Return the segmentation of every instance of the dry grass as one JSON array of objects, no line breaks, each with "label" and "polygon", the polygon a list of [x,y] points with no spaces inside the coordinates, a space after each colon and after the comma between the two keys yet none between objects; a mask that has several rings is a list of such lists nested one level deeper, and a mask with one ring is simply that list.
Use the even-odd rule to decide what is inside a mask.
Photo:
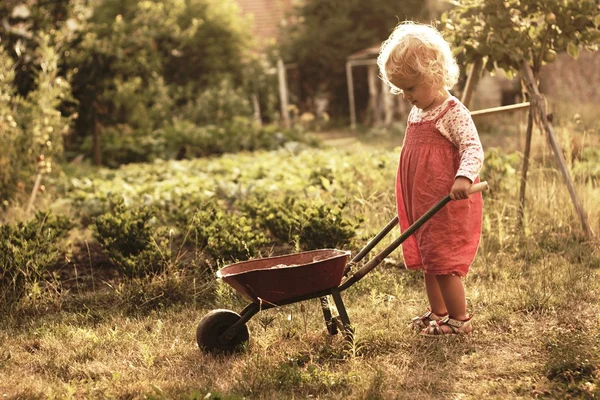
[{"label": "dry grass", "polygon": [[[469,308],[475,315],[475,332],[468,337],[422,338],[404,327],[413,316],[423,312],[426,306],[421,275],[398,268],[398,252],[389,261],[342,294],[356,331],[353,344],[348,346],[340,336],[327,335],[317,300],[262,311],[248,322],[252,339],[243,353],[229,356],[210,355],[199,351],[195,342],[195,326],[203,315],[215,307],[240,311],[245,304],[230,288],[218,282],[209,290],[213,295],[195,302],[178,301],[148,308],[123,307],[128,297],[133,300],[135,290],[100,284],[80,295],[77,285],[58,304],[51,302],[11,315],[3,315],[0,330],[0,397],[17,399],[58,398],[156,398],[287,399],[291,398],[368,399],[600,398],[600,249],[598,239],[584,239],[561,177],[545,162],[544,143],[536,143],[537,159],[531,170],[525,231],[515,231],[517,186],[487,199],[483,240],[475,263],[466,281]],[[354,206],[356,212],[371,216],[364,235],[377,231],[393,214],[393,198],[387,194],[367,193]],[[576,185],[594,229],[600,234],[599,187],[588,184]]]}]

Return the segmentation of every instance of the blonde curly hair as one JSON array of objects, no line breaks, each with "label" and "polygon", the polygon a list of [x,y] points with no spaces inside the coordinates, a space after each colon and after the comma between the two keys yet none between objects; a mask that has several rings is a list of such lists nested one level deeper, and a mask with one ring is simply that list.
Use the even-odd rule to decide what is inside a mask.
[{"label": "blonde curly hair", "polygon": [[381,78],[389,86],[392,93],[399,94],[403,92],[391,82],[390,78],[419,79],[441,90],[451,88],[458,82],[459,68],[453,55],[449,44],[434,26],[405,21],[396,26],[389,38],[383,42],[377,60]]}]

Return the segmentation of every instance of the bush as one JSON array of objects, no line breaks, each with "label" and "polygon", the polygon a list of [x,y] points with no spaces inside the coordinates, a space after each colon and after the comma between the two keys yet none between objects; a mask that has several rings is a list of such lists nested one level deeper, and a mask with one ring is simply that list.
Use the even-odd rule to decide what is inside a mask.
[{"label": "bush", "polygon": [[490,189],[488,193],[490,196],[494,196],[498,193],[506,193],[513,189],[518,187],[518,183],[519,175],[516,173],[520,163],[519,153],[505,154],[496,148],[493,148],[485,153],[485,157],[484,164],[482,168],[480,176],[482,181],[487,181]]},{"label": "bush", "polygon": [[269,241],[254,220],[246,215],[235,214],[220,208],[213,202],[208,202],[204,208],[195,214],[191,223],[192,237],[195,241],[196,246],[210,255],[217,263],[224,262],[242,261],[259,255],[261,248],[267,245]]},{"label": "bush", "polygon": [[0,226],[0,286],[2,293],[1,301],[17,300],[27,293],[29,288],[43,278],[44,274],[58,261],[61,255],[60,239],[64,238],[72,225],[69,218],[52,214],[38,212],[32,220],[13,224],[7,224]]},{"label": "bush", "polygon": [[217,125],[211,125],[199,126],[187,120],[175,120],[172,124],[159,129],[155,134],[157,142],[165,145],[162,149],[160,146],[154,147],[155,157],[166,159],[177,159],[202,157],[243,151],[268,150],[274,150],[291,141],[308,142],[312,144],[311,139],[306,139],[298,129],[283,130],[273,125],[259,128],[250,118],[240,117],[235,117],[230,121]]},{"label": "bush", "polygon": [[15,85],[16,78],[15,65],[0,42],[0,147],[3,151],[0,157],[0,201],[7,205],[9,200],[13,198],[17,190],[28,190],[27,185],[33,183],[39,158],[45,159],[46,172],[50,172],[52,163],[62,159],[63,151],[63,134],[67,132],[70,122],[70,117],[65,117],[60,110],[64,103],[71,99],[71,90],[68,82],[59,72],[58,53],[62,42],[60,34],[40,34],[35,36],[36,49],[29,61],[35,63],[32,74],[32,87],[23,95],[19,96]]},{"label": "bush", "polygon": [[575,179],[584,182],[592,181],[590,182],[596,183],[600,181],[600,149],[591,147],[587,147],[582,150],[580,158],[574,162],[572,171]]},{"label": "bush", "polygon": [[166,236],[166,228],[157,229],[153,225],[155,211],[151,208],[127,208],[122,198],[110,203],[110,211],[100,216],[95,219],[95,236],[100,244],[111,260],[123,274],[129,277],[140,277],[163,272],[168,264],[169,257]]},{"label": "bush", "polygon": [[220,124],[231,121],[237,117],[251,117],[253,110],[247,96],[241,88],[235,88],[232,82],[227,79],[222,79],[219,84],[204,90],[196,99],[192,100],[182,109],[182,117],[199,125],[216,124]]},{"label": "bush", "polygon": [[354,222],[345,217],[343,213],[346,203],[331,206],[323,203],[311,203],[306,200],[297,200],[291,197],[286,197],[281,204],[259,198],[246,202],[242,206],[250,215],[256,217],[261,226],[268,230],[277,239],[283,243],[296,245],[302,250],[311,250],[325,248],[336,248],[348,245],[356,235],[356,230],[362,221],[362,218]]}]

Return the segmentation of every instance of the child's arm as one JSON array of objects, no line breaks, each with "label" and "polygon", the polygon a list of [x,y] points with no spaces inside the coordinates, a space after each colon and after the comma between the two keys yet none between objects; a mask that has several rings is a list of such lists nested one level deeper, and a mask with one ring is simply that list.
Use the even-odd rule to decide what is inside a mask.
[{"label": "child's arm", "polygon": [[468,109],[459,102],[456,106],[451,108],[438,123],[438,128],[442,134],[448,138],[458,149],[461,158],[459,167],[456,173],[456,179],[452,188],[450,195],[453,200],[464,199],[468,197],[468,189],[475,180],[478,175],[483,164],[484,154],[477,130],[471,117]]}]

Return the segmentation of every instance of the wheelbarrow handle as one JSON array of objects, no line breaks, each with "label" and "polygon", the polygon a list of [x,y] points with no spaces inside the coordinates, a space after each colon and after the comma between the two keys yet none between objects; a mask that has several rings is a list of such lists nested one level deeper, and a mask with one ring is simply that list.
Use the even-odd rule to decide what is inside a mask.
[{"label": "wheelbarrow handle", "polygon": [[481,192],[488,190],[489,187],[487,181],[483,181],[472,185],[471,186],[468,191],[469,195],[476,193]]},{"label": "wheelbarrow handle", "polygon": [[[339,290],[343,291],[356,282],[373,269],[386,257],[395,250],[409,237],[448,203],[452,200],[449,195],[447,195],[437,203],[416,221],[396,239],[376,256],[372,259],[353,275],[346,280],[340,285]],[[476,193],[482,192],[488,189],[488,184],[484,181],[471,186],[469,190],[469,195]],[[383,229],[386,230],[390,224]],[[375,244],[368,247],[372,248]],[[381,240],[381,237],[377,239]]]}]

